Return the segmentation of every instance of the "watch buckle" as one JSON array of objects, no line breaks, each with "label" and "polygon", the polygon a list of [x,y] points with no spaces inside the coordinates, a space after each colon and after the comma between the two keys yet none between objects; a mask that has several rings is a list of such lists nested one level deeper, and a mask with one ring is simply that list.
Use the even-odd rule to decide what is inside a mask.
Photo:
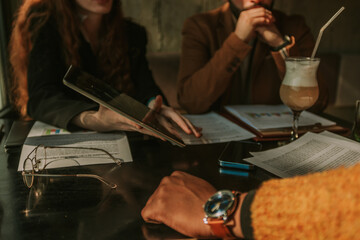
[{"label": "watch buckle", "polygon": [[219,218],[214,218],[214,219],[212,218],[204,217],[203,220],[204,223],[209,225],[214,224],[225,224],[226,222],[223,217]]}]

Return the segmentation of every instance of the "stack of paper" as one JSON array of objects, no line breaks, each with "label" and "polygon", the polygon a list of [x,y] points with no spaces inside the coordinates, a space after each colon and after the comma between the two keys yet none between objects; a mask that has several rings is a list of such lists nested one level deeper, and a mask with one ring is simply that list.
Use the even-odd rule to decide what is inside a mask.
[{"label": "stack of paper", "polygon": [[[75,166],[98,164],[115,163],[113,159],[104,152],[96,149],[104,150],[112,155],[116,159],[122,162],[131,162],[132,158],[127,137],[125,133],[121,132],[115,133],[81,132],[72,133],[41,122],[36,122],[29,133],[22,148],[18,170],[19,171],[23,171],[23,164],[26,158],[36,146],[40,145],[62,147],[76,147],[75,149],[63,148],[47,149],[46,154],[47,168],[55,168]],[[49,164],[50,160],[54,163]],[[36,156],[39,158],[44,156]]]},{"label": "stack of paper", "polygon": [[360,162],[360,143],[353,141],[329,132],[324,132],[320,134],[311,133],[309,132],[297,140],[278,148],[261,152],[251,153],[254,157],[250,158],[244,160],[268,171],[280,177],[292,177],[298,175],[302,175],[314,172],[319,172],[336,168],[342,166],[348,167]]}]

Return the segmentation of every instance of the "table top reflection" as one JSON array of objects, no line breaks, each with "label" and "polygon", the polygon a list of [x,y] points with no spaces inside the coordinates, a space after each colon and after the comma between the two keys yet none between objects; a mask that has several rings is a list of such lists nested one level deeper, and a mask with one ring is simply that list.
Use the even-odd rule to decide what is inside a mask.
[{"label": "table top reflection", "polygon": [[208,181],[218,189],[236,189],[240,191],[247,191],[257,188],[263,181],[275,177],[269,173],[258,168],[252,171],[249,177],[225,175],[219,173],[218,158],[227,143],[205,145],[189,146],[181,148],[153,138],[146,140],[139,134],[129,134],[129,139],[132,155],[134,161],[120,166],[113,164],[85,166],[60,170],[49,170],[50,173],[87,173],[96,174],[119,186],[113,190],[96,179],[80,178],[35,178],[34,186],[29,190],[23,182],[21,173],[16,171],[20,153],[6,154],[2,145],[0,152],[0,209],[1,239],[178,239],[186,237],[163,225],[149,224],[143,221],[140,213],[148,198],[157,187],[161,179],[176,170],[184,171],[202,178]]}]

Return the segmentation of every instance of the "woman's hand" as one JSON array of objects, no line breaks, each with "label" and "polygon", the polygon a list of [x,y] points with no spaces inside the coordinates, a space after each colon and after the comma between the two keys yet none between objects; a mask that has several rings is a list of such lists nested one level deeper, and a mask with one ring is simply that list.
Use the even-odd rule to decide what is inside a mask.
[{"label": "woman's hand", "polygon": [[[118,130],[125,131],[136,131],[145,134],[153,136],[165,141],[165,139],[146,129],[142,127],[136,123],[109,109],[101,105],[97,111],[86,111],[81,113],[75,117],[72,121],[73,124],[82,128],[96,131],[101,132],[105,132]],[[198,128],[192,125],[191,122],[173,109],[169,107],[162,104],[162,98],[159,94],[159,96],[149,104],[152,109],[175,122],[179,126],[188,134],[193,134],[197,137],[201,137],[201,128]],[[170,130],[176,135],[178,135],[171,125],[166,128]],[[164,117],[164,125],[167,121]]]},{"label": "woman's hand", "polygon": [[160,94],[154,100],[149,103],[149,107],[155,111],[160,113],[164,116],[170,119],[176,123],[184,132],[188,134],[192,134],[196,137],[200,137],[202,136],[201,132],[202,128],[196,127],[186,118],[172,108],[167,106],[163,104],[163,100]]},{"label": "woman's hand", "polygon": [[153,194],[148,200],[141,213],[144,220],[153,223],[162,223],[185,235],[199,238],[214,237],[210,227],[203,222],[204,214],[203,205],[217,190],[210,184],[204,180],[186,173],[177,171],[170,176],[163,178],[160,184]]},{"label": "woman's hand", "polygon": [[[159,136],[148,130],[142,127],[134,122],[111,110],[101,105],[100,104],[98,111],[86,111],[81,113],[75,117],[72,121],[73,124],[82,128],[96,131],[101,132],[105,132],[118,130],[123,131],[137,131],[141,133],[153,136],[160,138]],[[160,139],[164,140],[163,138]]]}]

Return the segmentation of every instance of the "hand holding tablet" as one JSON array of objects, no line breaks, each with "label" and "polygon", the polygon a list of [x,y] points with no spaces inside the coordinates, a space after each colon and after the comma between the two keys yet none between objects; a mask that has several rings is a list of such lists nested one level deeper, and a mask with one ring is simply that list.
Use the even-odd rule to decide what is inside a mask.
[{"label": "hand holding tablet", "polygon": [[[178,135],[176,125],[173,121],[174,117],[164,116],[160,110],[156,111],[139,102],[126,94],[119,92],[106,83],[85,72],[75,67],[71,66],[65,75],[63,81],[65,85],[105,107],[121,115],[129,121],[128,125],[138,129],[145,134],[154,135],[167,140],[178,146],[184,147],[185,145]],[[189,128],[196,128],[186,123]],[[189,133],[195,133],[192,129]],[[201,135],[197,129],[197,135]],[[179,126],[185,130],[183,126]]]}]

